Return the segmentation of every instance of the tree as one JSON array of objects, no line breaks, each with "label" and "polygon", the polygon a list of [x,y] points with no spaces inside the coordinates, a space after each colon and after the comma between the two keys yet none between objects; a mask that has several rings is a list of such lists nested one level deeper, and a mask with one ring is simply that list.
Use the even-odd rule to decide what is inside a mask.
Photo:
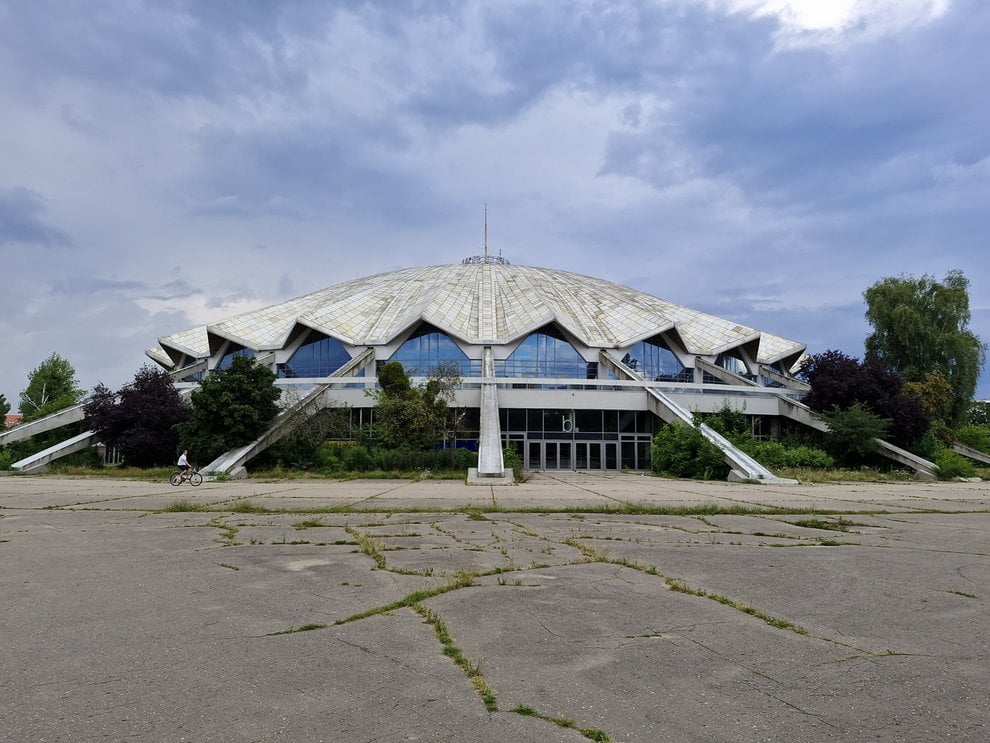
[{"label": "tree", "polygon": [[948,380],[941,374],[937,372],[929,372],[925,377],[924,381],[916,382],[906,382],[902,388],[905,395],[916,400],[930,421],[931,431],[938,440],[949,445],[956,438],[949,426],[948,418],[951,413],[954,399],[954,391]]},{"label": "tree", "polygon": [[952,405],[946,420],[949,425],[956,425],[962,420],[973,396],[985,356],[985,347],[978,337],[967,329],[970,318],[968,280],[961,271],[953,270],[940,283],[927,274],[918,279],[905,276],[884,278],[867,289],[863,294],[867,304],[866,317],[875,330],[865,340],[866,355],[894,369],[907,381],[923,382],[929,373],[939,373],[947,379],[954,391]]},{"label": "tree", "polygon": [[805,404],[819,412],[836,410],[845,411],[859,403],[880,418],[888,420],[890,437],[895,443],[908,448],[921,439],[928,430],[929,422],[919,399],[910,397],[903,392],[904,381],[896,372],[872,358],[862,362],[837,350],[830,350],[810,356],[803,364],[801,374],[812,387],[804,399]]},{"label": "tree", "polygon": [[697,428],[676,422],[664,426],[655,434],[652,443],[651,467],[655,473],[672,477],[711,479],[723,479],[728,475],[730,467],[724,462],[722,451],[714,444],[707,440]]},{"label": "tree", "polygon": [[227,369],[209,374],[191,396],[192,408],[190,420],[177,426],[180,446],[189,449],[193,460],[206,464],[224,452],[253,441],[264,432],[277,414],[280,391],[275,385],[275,375],[267,368],[256,364],[253,358],[238,355]]},{"label": "tree", "polygon": [[830,427],[825,439],[825,446],[835,458],[846,464],[860,464],[868,455],[876,450],[875,440],[884,438],[891,423],[889,419],[881,418],[859,401],[845,409],[834,408],[821,414]]},{"label": "tree", "polygon": [[5,416],[9,413],[10,409],[10,405],[7,401],[4,394],[0,394],[0,416]]},{"label": "tree", "polygon": [[122,453],[127,464],[139,467],[172,464],[178,444],[178,435],[174,426],[189,419],[189,409],[173,385],[170,375],[165,371],[143,366],[135,375],[133,383],[116,393],[99,383],[84,407],[85,419],[88,427],[97,432],[105,445],[115,447]]},{"label": "tree", "polygon": [[967,423],[975,425],[990,426],[990,402],[982,400],[972,402],[967,411],[966,419]]},{"label": "tree", "polygon": [[78,403],[85,393],[78,386],[75,370],[69,361],[54,353],[28,375],[28,385],[20,394],[20,409],[25,421],[37,419]]},{"label": "tree", "polygon": [[456,415],[451,419],[448,403],[453,399],[454,391],[460,383],[460,375],[455,367],[444,365],[434,370],[425,386],[413,388],[400,362],[389,362],[383,366],[379,374],[379,384],[381,388],[376,394],[377,402],[374,409],[376,442],[388,449],[404,449],[429,450],[446,440],[456,426]]}]

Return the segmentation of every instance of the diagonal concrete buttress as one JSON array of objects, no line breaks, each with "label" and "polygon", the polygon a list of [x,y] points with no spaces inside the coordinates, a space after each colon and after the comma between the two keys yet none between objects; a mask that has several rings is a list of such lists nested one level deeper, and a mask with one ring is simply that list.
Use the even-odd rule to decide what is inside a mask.
[{"label": "diagonal concrete buttress", "polygon": [[[936,465],[930,461],[881,439],[874,439],[877,449],[877,453],[914,471],[916,477],[920,479],[934,479],[936,475]],[[803,403],[784,397],[778,393],[778,411],[780,415],[822,432],[828,433],[829,428],[826,422],[819,417],[813,410]]]},{"label": "diagonal concrete buttress", "polygon": [[245,463],[278,441],[293,430],[293,426],[313,415],[324,407],[324,397],[338,378],[349,376],[373,357],[374,351],[368,348],[332,374],[326,382],[317,385],[299,400],[279,413],[266,431],[254,441],[220,455],[212,462],[201,469],[202,473],[211,475],[224,474],[235,478],[246,476]]},{"label": "diagonal concrete buttress", "polygon": [[493,352],[490,346],[486,346],[483,351],[480,410],[480,427],[478,461],[478,467],[468,469],[468,483],[481,485],[502,484],[511,484],[513,480],[512,475],[505,470],[499,416]]},{"label": "diagonal concrete buttress", "polygon": [[624,364],[616,360],[603,350],[599,355],[604,364],[628,379],[642,382],[650,411],[666,422],[674,422],[695,428],[707,439],[722,451],[724,460],[731,468],[730,479],[754,480],[761,483],[784,484],[796,484],[797,481],[779,477],[741,450],[720,434],[705,424],[696,424],[693,415],[666,394],[648,384],[643,377]]}]

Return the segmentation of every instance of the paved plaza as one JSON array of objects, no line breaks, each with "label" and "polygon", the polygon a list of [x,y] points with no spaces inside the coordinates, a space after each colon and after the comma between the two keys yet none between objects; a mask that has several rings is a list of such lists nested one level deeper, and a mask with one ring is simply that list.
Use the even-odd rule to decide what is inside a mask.
[{"label": "paved plaza", "polygon": [[49,477],[0,477],[0,595],[2,599],[0,741],[556,742],[607,741],[986,741],[990,735],[990,483],[914,483],[779,486],[671,481],[641,475],[539,475],[516,487],[476,487],[444,481],[241,481],[174,488],[164,483]]}]

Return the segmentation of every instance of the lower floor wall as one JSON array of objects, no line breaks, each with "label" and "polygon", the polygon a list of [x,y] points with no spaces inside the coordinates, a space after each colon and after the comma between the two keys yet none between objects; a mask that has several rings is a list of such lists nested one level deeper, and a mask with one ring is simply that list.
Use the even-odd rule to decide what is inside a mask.
[{"label": "lower floor wall", "polygon": [[572,440],[537,438],[524,434],[503,434],[504,446],[515,449],[527,470],[648,470],[650,466],[650,435],[624,436],[616,440]]},{"label": "lower floor wall", "polygon": [[[647,410],[635,410],[548,408],[503,408],[499,410],[500,428],[503,447],[515,449],[526,470],[629,470],[648,471],[651,466],[651,445],[653,433],[665,424]],[[480,412],[478,408],[464,407],[454,410],[458,423],[454,427],[455,435],[447,444],[477,451],[480,425]],[[793,427],[775,415],[746,415],[750,422],[750,433],[758,440],[776,439]],[[348,409],[352,435],[360,426],[373,423],[374,408],[353,407]]]}]

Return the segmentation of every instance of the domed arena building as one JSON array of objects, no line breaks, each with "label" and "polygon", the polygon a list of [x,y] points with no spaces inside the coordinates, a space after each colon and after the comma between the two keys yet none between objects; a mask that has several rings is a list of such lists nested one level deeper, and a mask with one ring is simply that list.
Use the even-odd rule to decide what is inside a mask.
[{"label": "domed arena building", "polygon": [[[777,434],[782,417],[809,418],[797,401],[808,387],[791,374],[805,350],[805,344],[681,306],[609,281],[553,269],[514,265],[500,257],[477,256],[456,264],[397,270],[349,281],[273,306],[166,336],[146,355],[173,373],[179,387],[194,385],[203,373],[227,367],[236,355],[250,355],[276,372],[279,385],[297,390],[283,418],[327,405],[348,405],[354,426],[371,421],[373,401],[364,391],[375,388],[377,371],[388,361],[400,361],[410,377],[425,378],[442,363],[455,364],[463,379],[454,404],[467,412],[457,445],[479,450],[479,478],[503,476],[502,446],[515,446],[528,470],[649,470],[651,436],[661,420],[692,423],[692,411],[712,412],[727,403],[748,414],[757,437]],[[764,480],[774,477],[709,429],[705,435],[720,445],[739,476]],[[231,472],[277,437],[270,437],[254,449],[212,467]]]}]

